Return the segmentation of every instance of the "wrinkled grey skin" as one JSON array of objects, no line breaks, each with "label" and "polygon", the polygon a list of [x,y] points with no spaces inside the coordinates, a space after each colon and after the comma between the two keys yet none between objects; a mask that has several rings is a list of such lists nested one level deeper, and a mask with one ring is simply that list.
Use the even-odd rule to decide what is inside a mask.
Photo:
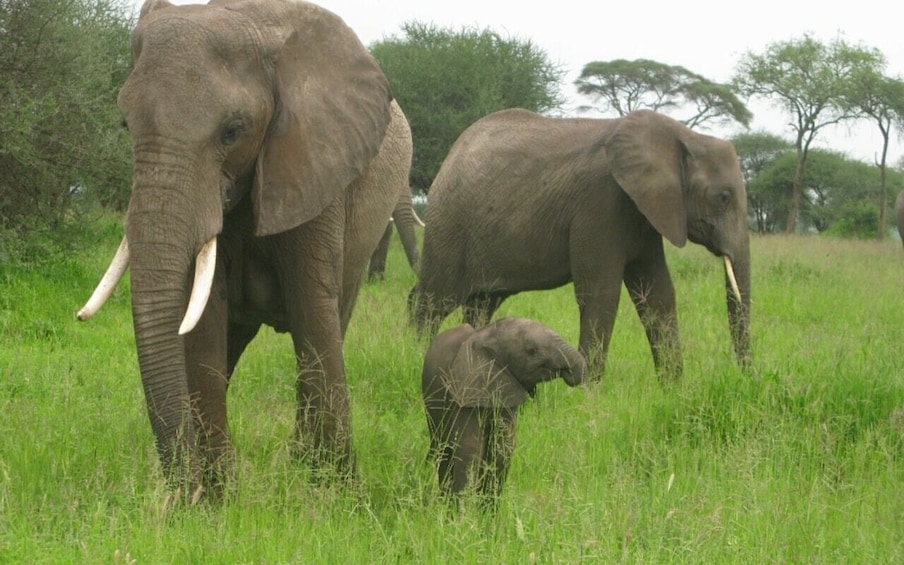
[{"label": "wrinkled grey skin", "polygon": [[569,386],[577,386],[584,381],[587,370],[586,360],[558,334],[539,322],[521,318],[503,318],[477,331],[467,323],[436,335],[425,355],[422,377],[422,391],[431,443],[429,459],[437,463],[439,485],[443,493],[456,495],[471,489],[490,500],[501,494],[514,448],[516,416],[519,406],[533,395],[539,383],[562,377]]},{"label": "wrinkled grey skin", "polygon": [[[133,320],[141,375],[157,450],[167,478],[186,492],[219,491],[232,472],[234,453],[226,416],[226,392],[238,359],[263,323],[291,334],[298,372],[295,446],[300,457],[343,478],[355,473],[342,342],[366,266],[403,187],[407,191],[411,152],[410,129],[380,68],[354,34],[337,16],[313,4],[276,0],[214,1],[207,5],[172,6],[165,1],[147,1],[132,36],[133,69],[120,91],[118,102],[133,141],[133,189],[125,230],[129,245]],[[195,329],[183,337],[177,334],[191,284],[196,252],[212,237],[218,236],[216,275],[206,311]]]},{"label": "wrinkled grey skin", "polygon": [[623,284],[627,288],[644,326],[660,376],[679,377],[682,367],[675,294],[663,250],[663,236],[680,248],[688,239],[733,262],[742,300],[737,301],[726,282],[729,325],[735,352],[743,367],[750,363],[750,263],[746,194],[735,150],[729,142],[694,132],[671,118],[644,109],[617,119],[555,119],[516,108],[492,114],[471,125],[453,145],[429,191],[419,280],[409,296],[409,314],[421,333],[432,335],[443,319],[461,305],[465,321],[477,327],[490,318],[505,298],[523,291],[555,288],[573,281],[580,314],[580,350],[587,356],[594,377],[602,374]]},{"label": "wrinkled grey skin", "polygon": [[413,207],[410,189],[406,190],[399,198],[390,220],[375,250],[370,259],[368,270],[368,281],[383,280],[385,272],[386,262],[394,226],[398,231],[409,265],[413,271],[417,274],[419,263],[419,254],[415,232],[415,224],[419,222]]},{"label": "wrinkled grey skin", "polygon": [[904,190],[897,195],[895,205],[895,209],[897,228],[903,244],[904,244]]}]

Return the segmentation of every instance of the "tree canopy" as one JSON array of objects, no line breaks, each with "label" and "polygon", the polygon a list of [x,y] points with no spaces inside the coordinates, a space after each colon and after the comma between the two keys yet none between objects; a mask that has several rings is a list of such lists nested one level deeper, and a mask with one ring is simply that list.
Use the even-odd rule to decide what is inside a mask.
[{"label": "tree canopy", "polygon": [[0,228],[0,232],[24,234],[41,228],[56,226],[68,211],[71,197],[80,192],[80,197],[96,199],[106,204],[123,206],[129,190],[129,143],[119,124],[121,119],[115,103],[119,87],[127,74],[130,62],[129,35],[132,23],[127,7],[116,0],[0,0]]},{"label": "tree canopy", "polygon": [[745,53],[738,63],[733,83],[742,94],[766,98],[785,110],[792,118],[791,127],[795,134],[796,163],[793,181],[789,189],[791,196],[785,229],[788,233],[795,231],[803,197],[803,180],[808,152],[818,133],[826,127],[858,116],[858,111],[847,85],[867,71],[880,74],[885,64],[884,57],[876,50],[848,44],[839,38],[826,44],[806,35],[802,39],[776,42],[768,45],[764,53]]},{"label": "tree canopy", "polygon": [[647,59],[627,60],[620,59],[609,61],[595,61],[586,64],[575,84],[579,93],[589,97],[599,104],[598,109],[604,113],[613,111],[621,117],[642,107],[666,113],[686,112],[685,117],[674,116],[690,127],[699,126],[709,122],[737,122],[745,127],[749,126],[752,114],[737,96],[730,85],[718,84],[681,66],[668,65]]},{"label": "tree canopy", "polygon": [[556,109],[564,101],[559,89],[563,72],[557,65],[549,61],[545,52],[531,42],[503,36],[493,30],[466,28],[455,30],[412,21],[403,24],[403,37],[392,36],[372,44],[369,49],[380,63],[392,86],[394,93],[410,122],[415,143],[411,182],[414,190],[427,190],[450,147],[465,128],[483,116],[505,108],[519,107],[543,113]]}]

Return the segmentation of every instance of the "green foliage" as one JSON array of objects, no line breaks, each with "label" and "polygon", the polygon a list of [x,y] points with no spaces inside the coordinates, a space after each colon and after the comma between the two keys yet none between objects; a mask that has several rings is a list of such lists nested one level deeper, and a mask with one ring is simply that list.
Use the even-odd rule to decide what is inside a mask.
[{"label": "green foliage", "polygon": [[127,203],[129,183],[129,143],[120,123],[115,97],[129,67],[130,5],[121,0],[0,0],[0,255],[12,255],[19,245],[33,246],[33,242],[16,243],[22,237],[35,238],[38,231],[49,241],[55,240],[62,224],[89,201],[122,208]]},{"label": "green foliage", "polygon": [[[879,169],[836,152],[821,150],[811,150],[803,177],[803,202],[801,208],[801,229],[822,232],[827,230],[836,235],[862,237],[867,231],[875,236],[878,217],[878,210],[875,201],[879,185]],[[755,178],[748,183],[748,196],[753,205],[758,227],[765,232],[779,231],[785,222],[790,208],[790,197],[796,164],[795,154],[786,152],[775,159]],[[901,175],[894,173],[895,180]]]},{"label": "green foliage", "polygon": [[[237,447],[238,487],[223,504],[173,509],[162,482],[139,380],[130,320],[128,280],[90,323],[76,323],[72,315],[89,293],[119,241],[119,222],[107,218],[97,229],[97,246],[37,269],[0,266],[0,503],[0,563],[537,563],[900,563],[904,556],[899,524],[904,510],[904,389],[899,360],[903,331],[898,308],[904,265],[900,244],[788,236],[752,237],[754,305],[753,331],[756,377],[741,373],[732,359],[725,316],[724,281],[719,262],[698,245],[666,249],[678,297],[686,377],[665,387],[655,377],[644,333],[628,297],[623,298],[611,346],[609,371],[600,383],[576,389],[549,382],[521,409],[513,465],[496,513],[482,514],[469,504],[460,516],[438,501],[435,472],[424,459],[429,441],[419,391],[419,376],[425,344],[405,325],[405,295],[414,281],[398,243],[391,247],[386,281],[364,286],[345,343],[360,483],[350,488],[318,484],[290,456],[288,446],[295,414],[294,363],[290,337],[266,330],[250,345],[229,386],[230,428]],[[577,342],[578,317],[571,287],[521,294],[505,302],[499,315],[529,315]]]},{"label": "green foliage", "polygon": [[507,108],[520,107],[543,113],[557,108],[563,100],[558,88],[563,71],[549,61],[545,53],[530,41],[504,37],[495,31],[466,28],[456,31],[417,22],[408,22],[403,25],[404,36],[386,38],[371,45],[370,49],[390,80],[394,93],[410,122],[415,143],[411,182],[416,191],[428,188],[451,146],[460,133],[478,119],[492,112]]},{"label": "green foliage", "polygon": [[[801,39],[770,43],[763,54],[748,52],[741,57],[732,82],[736,89],[744,95],[761,97],[773,101],[790,115],[790,123],[795,133],[796,165],[801,172],[805,171],[810,148],[819,131],[829,126],[861,116],[862,112],[856,93],[848,84],[867,74],[879,75],[885,70],[885,57],[874,49],[849,44],[840,38],[824,44],[806,34]],[[786,219],[785,231],[791,233],[796,231],[805,189],[801,175],[795,175],[790,186],[790,196]]]},{"label": "green foliage", "polygon": [[722,122],[735,121],[747,127],[753,115],[740,100],[730,85],[718,84],[681,66],[668,65],[647,59],[629,60],[618,59],[610,61],[595,61],[586,64],[575,84],[579,92],[601,104],[601,112],[614,111],[620,116],[641,108],[646,108],[667,113],[671,111],[686,111],[690,106],[694,112],[682,121],[691,128],[711,121]]}]

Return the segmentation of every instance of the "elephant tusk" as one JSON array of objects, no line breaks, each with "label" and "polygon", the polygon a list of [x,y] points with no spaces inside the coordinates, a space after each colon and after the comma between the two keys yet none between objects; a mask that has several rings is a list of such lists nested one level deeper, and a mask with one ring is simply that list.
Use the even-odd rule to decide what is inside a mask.
[{"label": "elephant tusk", "polygon": [[421,227],[425,227],[425,223],[423,221],[419,216],[416,211],[415,212],[412,208],[412,212],[416,223],[417,224]]},{"label": "elephant tusk", "polygon": [[129,264],[129,252],[127,240],[124,236],[107,270],[91,296],[85,305],[77,313],[77,319],[80,321],[86,321],[92,317],[105,303],[109,298],[121,279]]},{"label": "elephant tusk", "polygon": [[179,335],[184,335],[193,330],[202,316],[210,295],[216,264],[216,236],[205,244],[197,255],[195,269],[195,273],[192,290],[187,309],[179,329]]},{"label": "elephant tusk", "polygon": [[732,290],[739,304],[741,304],[742,300],[741,295],[734,272],[730,258],[728,256],[724,256],[725,267],[727,276]]}]

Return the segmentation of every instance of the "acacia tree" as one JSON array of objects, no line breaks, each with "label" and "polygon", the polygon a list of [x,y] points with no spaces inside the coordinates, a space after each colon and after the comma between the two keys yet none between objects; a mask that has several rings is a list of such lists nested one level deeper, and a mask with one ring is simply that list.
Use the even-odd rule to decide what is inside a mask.
[{"label": "acacia tree", "polygon": [[857,70],[853,80],[846,83],[848,103],[863,116],[875,122],[883,138],[883,143],[879,158],[874,161],[879,170],[878,213],[876,235],[877,240],[883,240],[887,231],[887,213],[889,200],[887,155],[893,124],[904,122],[904,83],[901,79],[884,76],[881,72],[884,67],[884,60],[881,65],[870,66]]},{"label": "acacia tree", "polygon": [[411,183],[416,192],[429,187],[450,147],[461,132],[479,118],[501,109],[519,107],[543,113],[557,108],[564,102],[559,87],[564,71],[549,61],[545,53],[531,42],[505,37],[489,29],[464,28],[457,31],[412,21],[402,25],[404,37],[393,36],[370,45],[370,50],[381,65],[411,125],[414,144]]},{"label": "acacia tree", "polygon": [[806,35],[802,39],[770,43],[763,54],[745,53],[738,64],[733,83],[743,95],[763,97],[783,108],[792,118],[790,126],[795,133],[796,164],[791,190],[791,196],[785,231],[791,233],[795,230],[801,206],[805,165],[811,145],[820,130],[843,121],[857,117],[858,113],[851,105],[846,84],[866,69],[882,67],[885,59],[876,50],[850,45],[839,38],[825,44]]},{"label": "acacia tree", "polygon": [[591,98],[603,113],[614,112],[620,116],[641,108],[646,108],[667,113],[692,109],[692,114],[681,120],[690,127],[700,126],[708,122],[726,122],[735,121],[747,127],[753,115],[736,95],[730,85],[716,83],[681,66],[673,66],[646,59],[629,60],[619,59],[610,61],[595,61],[586,64],[575,83],[578,92]]},{"label": "acacia tree", "polygon": [[788,141],[773,134],[761,131],[748,133],[741,133],[731,139],[739,158],[742,175],[747,186],[748,211],[753,217],[757,232],[764,233],[774,231],[774,223],[776,216],[774,211],[777,206],[777,199],[770,187],[754,181],[778,159],[793,150],[792,144]]}]

